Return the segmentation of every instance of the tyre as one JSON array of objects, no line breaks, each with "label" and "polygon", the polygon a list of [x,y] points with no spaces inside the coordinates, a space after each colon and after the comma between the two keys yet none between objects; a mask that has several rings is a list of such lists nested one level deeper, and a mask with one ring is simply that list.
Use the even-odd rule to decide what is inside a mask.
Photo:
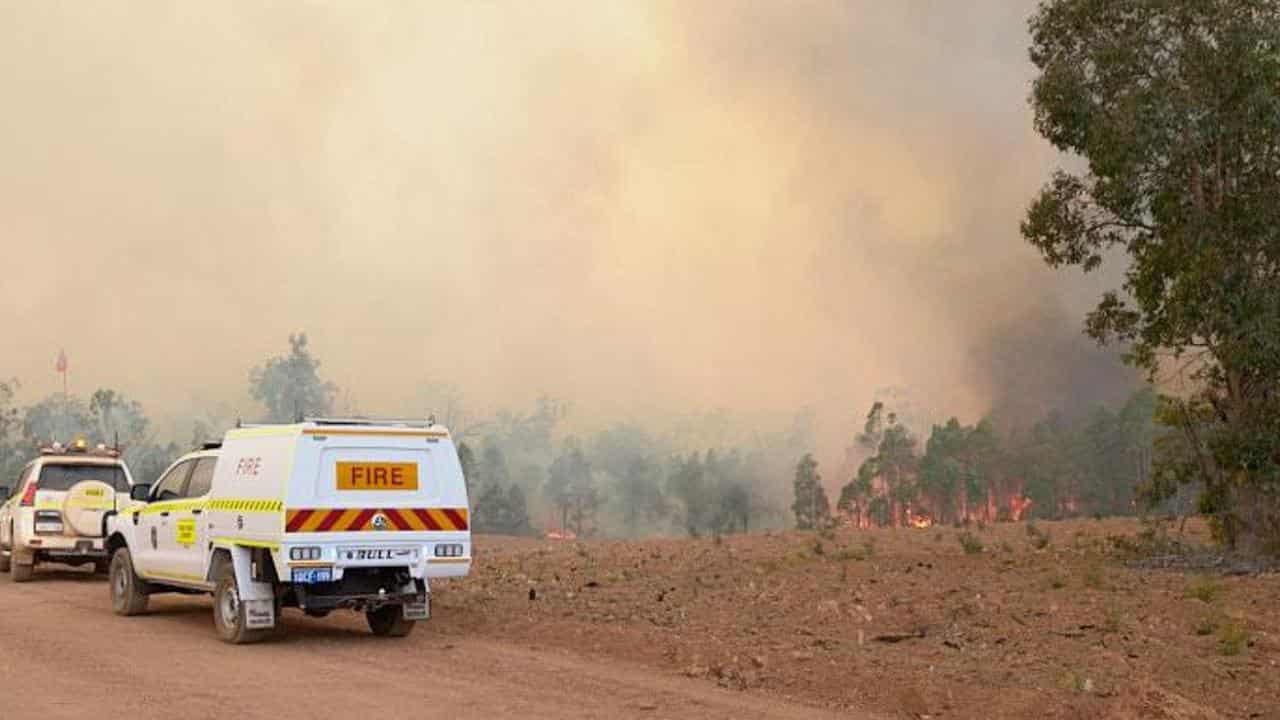
[{"label": "tyre", "polygon": [[143,581],[137,577],[132,564],[131,555],[127,548],[119,548],[111,558],[109,569],[109,580],[112,608],[116,615],[131,616],[140,614],[146,610],[149,600]]},{"label": "tyre", "polygon": [[107,574],[110,572],[111,560],[109,559],[97,559],[92,564],[94,574]]},{"label": "tyre", "polygon": [[405,619],[403,615],[403,605],[385,605],[375,610],[366,611],[366,615],[369,626],[374,635],[385,637],[404,637],[410,634],[414,627],[416,621]]},{"label": "tyre", "polygon": [[21,563],[15,558],[10,558],[10,572],[12,581],[18,583],[26,582],[32,579],[34,572],[34,563]]},{"label": "tyre", "polygon": [[10,572],[11,562],[11,552],[0,550],[0,573],[5,573]]},{"label": "tyre", "polygon": [[[216,576],[216,583],[213,598],[213,612],[215,628],[220,639],[231,644],[246,644],[260,641],[273,632],[269,629],[251,630],[247,628],[245,608],[240,600],[232,562],[222,562]],[[280,619],[277,613],[277,627]]]}]

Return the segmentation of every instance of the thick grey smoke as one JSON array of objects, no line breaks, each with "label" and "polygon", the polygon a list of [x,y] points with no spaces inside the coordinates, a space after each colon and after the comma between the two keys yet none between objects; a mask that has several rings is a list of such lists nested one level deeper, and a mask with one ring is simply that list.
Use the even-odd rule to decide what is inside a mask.
[{"label": "thick grey smoke", "polygon": [[1038,409],[1077,395],[1111,364],[1089,349],[1067,354],[1027,349],[1079,344],[1079,305],[1094,289],[1049,273],[1017,235],[1024,206],[1057,158],[1030,130],[1025,24],[1031,1],[982,3],[789,2],[785,3],[14,3],[0,10],[0,199],[2,375],[17,375],[28,399],[54,388],[53,357],[66,346],[75,389],[114,386],[170,417],[252,407],[243,390],[249,366],[282,349],[289,331],[307,329],[328,377],[349,391],[348,403],[365,412],[406,412],[427,381],[452,383],[476,407],[524,406],[542,392],[570,399],[579,422],[720,407],[756,416],[815,406],[828,455],[839,450],[877,387],[907,387],[933,410],[975,417],[1016,394]]}]

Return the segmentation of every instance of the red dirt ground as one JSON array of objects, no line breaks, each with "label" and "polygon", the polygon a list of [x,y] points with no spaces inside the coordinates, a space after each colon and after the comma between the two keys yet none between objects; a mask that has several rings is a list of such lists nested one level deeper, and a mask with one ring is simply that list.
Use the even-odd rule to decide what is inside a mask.
[{"label": "red dirt ground", "polygon": [[[624,659],[746,693],[762,693],[832,710],[871,710],[898,717],[1099,718],[1280,718],[1280,574],[1226,575],[1132,568],[1118,556],[1108,536],[1133,538],[1141,527],[1132,519],[1039,524],[1052,538],[1047,547],[1037,549],[1023,524],[1002,524],[971,532],[984,545],[982,553],[965,554],[958,529],[840,530],[828,535],[792,532],[707,539],[574,542],[478,537],[478,568],[470,578],[436,586],[441,621],[436,632],[559,648],[603,659]],[[1186,539],[1205,542],[1205,531],[1191,527]]]}]

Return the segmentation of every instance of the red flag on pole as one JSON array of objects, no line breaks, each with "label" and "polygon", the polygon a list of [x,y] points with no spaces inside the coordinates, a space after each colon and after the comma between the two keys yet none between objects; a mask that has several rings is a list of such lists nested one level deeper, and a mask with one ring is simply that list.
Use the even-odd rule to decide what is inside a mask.
[{"label": "red flag on pole", "polygon": [[59,354],[56,361],[55,370],[60,373],[65,373],[68,369],[68,361],[64,350],[60,350]]}]

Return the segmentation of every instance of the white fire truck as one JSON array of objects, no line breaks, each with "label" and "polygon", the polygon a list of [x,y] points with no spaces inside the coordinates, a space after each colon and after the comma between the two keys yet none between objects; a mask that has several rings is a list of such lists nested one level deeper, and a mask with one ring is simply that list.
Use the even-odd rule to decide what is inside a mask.
[{"label": "white fire truck", "polygon": [[315,418],[295,424],[245,427],[229,431],[222,442],[178,459],[153,486],[135,486],[133,496],[137,504],[107,519],[111,598],[116,614],[135,615],[145,611],[149,594],[164,592],[201,592],[213,594],[213,618],[219,637],[237,644],[261,639],[279,625],[281,607],[294,607],[319,618],[338,608],[364,612],[374,635],[407,636],[416,621],[429,618],[430,579],[467,575],[471,561],[468,498],[457,451],[445,427],[408,421]]}]

